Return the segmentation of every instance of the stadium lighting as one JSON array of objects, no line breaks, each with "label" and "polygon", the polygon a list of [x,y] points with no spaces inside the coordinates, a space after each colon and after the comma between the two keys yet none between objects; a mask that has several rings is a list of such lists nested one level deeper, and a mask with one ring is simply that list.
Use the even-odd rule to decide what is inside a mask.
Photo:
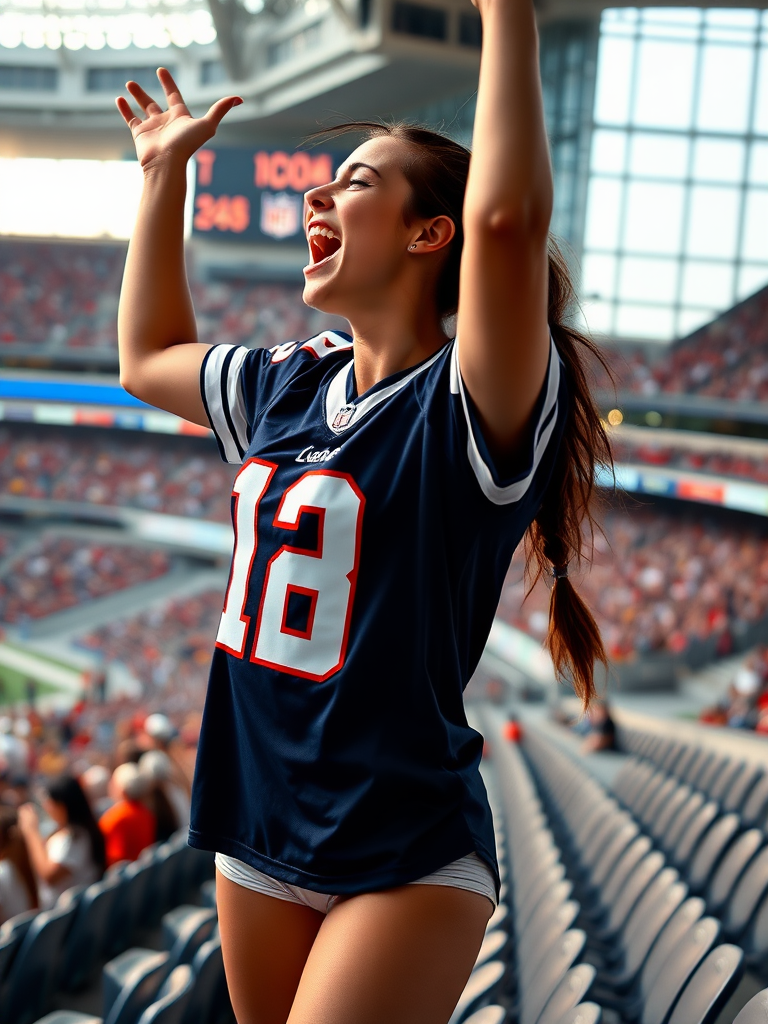
[{"label": "stadium lighting", "polygon": [[623,413],[617,408],[615,408],[610,410],[607,416],[608,422],[611,426],[619,426],[623,421]]}]

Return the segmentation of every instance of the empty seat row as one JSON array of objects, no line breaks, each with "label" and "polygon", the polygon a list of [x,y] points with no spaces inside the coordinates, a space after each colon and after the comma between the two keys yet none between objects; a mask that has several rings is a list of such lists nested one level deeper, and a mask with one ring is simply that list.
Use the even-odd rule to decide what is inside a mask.
[{"label": "empty seat row", "polygon": [[619,802],[570,757],[532,727],[527,729],[523,747],[563,854],[567,878],[581,910],[575,923],[586,935],[583,959],[597,971],[589,997],[603,1007],[606,1021],[637,1022],[641,1024],[708,1024],[715,1019],[737,984],[743,969],[743,950],[731,943],[721,943],[721,924],[716,918],[707,915],[703,899],[689,895],[688,887],[679,870]]}]

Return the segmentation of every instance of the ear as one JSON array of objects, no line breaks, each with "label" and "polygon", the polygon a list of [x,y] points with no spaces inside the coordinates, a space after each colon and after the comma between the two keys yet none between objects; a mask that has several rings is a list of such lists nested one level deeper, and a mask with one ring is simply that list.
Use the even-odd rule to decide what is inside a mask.
[{"label": "ear", "polygon": [[425,254],[438,252],[446,247],[454,238],[456,231],[455,225],[452,219],[443,214],[428,221],[423,225],[419,234],[413,241],[409,247],[411,252]]}]

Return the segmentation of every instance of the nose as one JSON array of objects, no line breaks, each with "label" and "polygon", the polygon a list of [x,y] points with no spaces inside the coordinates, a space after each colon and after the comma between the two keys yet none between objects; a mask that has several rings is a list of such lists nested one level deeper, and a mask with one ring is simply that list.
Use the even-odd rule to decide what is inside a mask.
[{"label": "nose", "polygon": [[328,186],[318,186],[307,191],[304,196],[304,201],[309,210],[313,212],[330,209],[332,206],[332,201]]}]

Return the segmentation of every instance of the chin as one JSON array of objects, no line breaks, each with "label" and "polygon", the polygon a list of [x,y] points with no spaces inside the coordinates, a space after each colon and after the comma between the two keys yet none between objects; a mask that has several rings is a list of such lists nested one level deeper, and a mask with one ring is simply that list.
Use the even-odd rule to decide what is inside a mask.
[{"label": "chin", "polygon": [[306,280],[304,286],[302,296],[304,304],[321,312],[330,315],[345,315],[340,313],[332,297],[332,288],[330,282],[320,282],[312,280]]}]

